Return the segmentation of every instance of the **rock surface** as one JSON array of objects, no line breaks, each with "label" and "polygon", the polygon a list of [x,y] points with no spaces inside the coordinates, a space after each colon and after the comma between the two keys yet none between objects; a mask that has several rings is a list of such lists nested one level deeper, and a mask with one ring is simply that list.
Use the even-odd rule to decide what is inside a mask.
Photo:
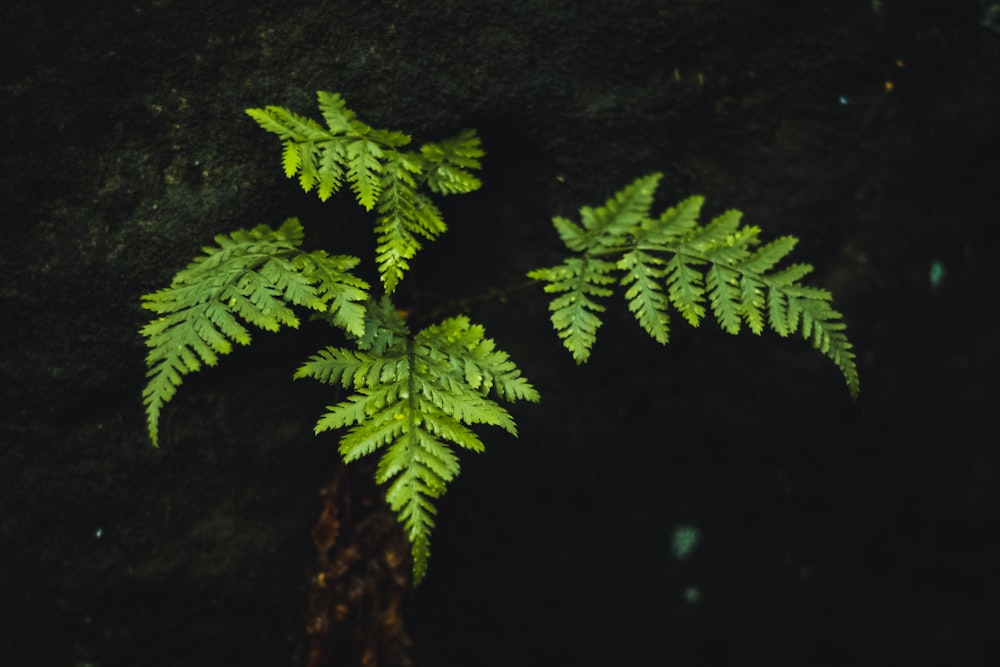
[{"label": "rock surface", "polygon": [[[298,362],[325,342],[319,328],[267,337],[187,382],[167,411],[162,448],[148,446],[140,397],[144,376],[139,295],[162,287],[214,234],[298,215],[316,245],[371,256],[370,224],[346,196],[324,205],[281,176],[278,147],[242,110],[274,103],[314,116],[316,89],[339,91],[363,120],[432,140],[475,126],[487,152],[483,190],[443,206],[452,229],[417,260],[405,298],[431,308],[521,283],[526,271],[552,262],[560,249],[549,218],[597,204],[642,173],[663,171],[662,207],[696,192],[708,196],[707,214],[737,207],[768,236],[798,235],[797,259],[817,265],[812,284],[833,290],[859,354],[863,396],[852,405],[834,367],[800,341],[723,336],[711,322],[694,332],[678,319],[666,349],[644,338],[623,310],[609,315],[590,365],[576,368],[550,330],[543,295],[528,289],[469,307],[543,393],[540,405],[517,408],[520,441],[489,433],[487,453],[463,458],[464,470],[442,505],[428,581],[396,606],[408,642],[369,650],[357,644],[364,628],[347,629],[324,656],[381,665],[726,664],[766,657],[770,664],[872,664],[876,654],[914,663],[946,656],[952,664],[981,664],[994,630],[977,610],[996,598],[998,452],[996,446],[997,311],[987,226],[995,219],[1000,153],[1000,36],[982,25],[988,2],[714,0],[696,3],[509,0],[502,2],[254,2],[173,0],[7,1],[0,13],[0,267],[0,509],[0,662],[6,665],[305,665],[308,597],[317,556],[310,532],[324,510],[320,492],[339,472],[334,438],[313,438],[310,428],[331,393],[290,378]],[[341,500],[379,513],[379,496],[359,466]],[[690,558],[671,557],[670,539],[679,525],[696,525],[703,536]]]}]

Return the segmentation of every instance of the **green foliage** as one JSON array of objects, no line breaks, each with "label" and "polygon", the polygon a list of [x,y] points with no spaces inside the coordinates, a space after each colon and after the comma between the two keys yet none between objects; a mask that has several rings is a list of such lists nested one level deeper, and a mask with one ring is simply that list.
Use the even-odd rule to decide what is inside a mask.
[{"label": "green foliage", "polygon": [[[387,501],[405,528],[412,544],[415,583],[426,574],[436,501],[460,469],[454,446],[480,452],[484,444],[470,426],[495,425],[516,436],[516,427],[510,414],[493,399],[538,401],[538,393],[481,328],[464,317],[448,318],[413,335],[387,296],[374,302],[368,284],[350,273],[360,259],[301,249],[303,230],[297,219],[288,219],[277,231],[264,225],[216,237],[216,243],[173,278],[170,287],[144,296],[142,306],[158,315],[140,330],[149,349],[146,359],[148,382],[143,395],[151,441],[158,447],[160,414],[186,375],[215,364],[236,345],[250,344],[249,324],[270,332],[299,325],[298,307],[331,324],[354,342],[354,347],[325,347],[294,375],[352,388],[356,392],[321,417],[315,432],[342,428],[340,451],[346,463],[381,449],[375,482],[387,485]],[[325,201],[346,182],[363,208],[376,211],[376,263],[386,293],[394,291],[424,241],[437,238],[447,227],[427,192],[440,195],[469,193],[481,187],[474,173],[483,154],[476,133],[467,130],[441,142],[424,144],[416,151],[401,150],[411,141],[407,134],[374,129],[358,120],[338,94],[319,92],[319,108],[327,127],[278,106],[246,110],[263,128],[279,135],[284,142],[283,171]]]},{"label": "green foliage", "polygon": [[[292,217],[276,229],[262,225],[220,236],[173,279],[169,287],[143,296],[141,305],[156,316],[140,330],[147,344],[147,385],[143,392],[150,439],[158,446],[160,414],[186,377],[251,341],[249,326],[269,331],[298,326],[301,311],[330,324],[342,344],[325,346],[300,366],[293,377],[314,379],[350,392],[319,417],[315,432],[338,431],[342,458],[349,463],[369,455],[378,455],[375,478],[410,539],[416,584],[426,575],[437,501],[460,470],[458,449],[480,452],[485,447],[476,430],[486,424],[517,436],[515,421],[499,401],[538,401],[538,393],[504,352],[465,316],[451,317],[413,333],[390,299],[423,243],[436,238],[447,229],[430,195],[462,194],[478,190],[481,149],[474,131],[464,131],[449,139],[405,151],[412,138],[400,132],[375,129],[357,119],[338,94],[318,92],[319,109],[326,126],[277,105],[246,111],[258,124],[283,139],[282,170],[325,201],[347,183],[361,207],[375,214],[376,249],[374,258],[386,296],[375,298],[369,285],[353,274],[359,258],[302,249],[303,227]],[[799,284],[812,267],[803,263],[772,270],[794,248],[794,237],[783,237],[759,247],[757,227],[740,226],[740,212],[728,211],[702,227],[697,221],[703,199],[692,196],[654,219],[649,213],[660,174],[652,174],[621,190],[602,207],[581,209],[579,223],[558,216],[552,222],[571,255],[560,264],[529,273],[556,296],[550,304],[554,328],[578,363],[588,360],[608,297],[620,286],[629,309],[646,332],[661,344],[669,340],[671,308],[696,327],[709,309],[726,332],[737,333],[744,324],[758,335],[767,324],[783,337],[798,330],[842,369],[852,393],[858,391],[858,378],[840,314],[830,306],[830,293]]]},{"label": "green foliage", "polygon": [[198,371],[203,365],[214,366],[220,356],[231,352],[233,343],[246,346],[252,341],[245,323],[267,331],[277,331],[283,326],[297,328],[300,320],[290,306],[301,306],[327,315],[331,322],[349,332],[360,334],[364,331],[364,303],[369,285],[349,272],[360,260],[350,256],[331,256],[323,251],[305,252],[300,250],[303,231],[297,219],[290,218],[276,230],[264,225],[215,237],[217,246],[203,248],[204,253],[174,277],[169,288],[142,296],[142,307],[159,315],[140,330],[149,349],[146,358],[148,383],[143,393],[150,436],[154,445],[158,445],[159,415],[164,405],[171,400],[185,375]]},{"label": "green foliage", "polygon": [[484,154],[474,131],[466,130],[441,142],[424,144],[416,151],[401,150],[411,142],[411,137],[401,132],[375,129],[357,119],[339,94],[319,91],[318,105],[327,127],[282,107],[251,108],[245,111],[263,128],[283,139],[282,165],[287,178],[297,176],[304,191],[314,190],[324,202],[347,181],[360,205],[368,211],[377,210],[375,230],[377,240],[376,259],[381,279],[388,294],[393,292],[409,268],[409,262],[422,247],[420,239],[433,240],[447,229],[440,212],[423,188],[440,195],[467,193],[480,188],[480,181],[472,172],[480,168],[480,159]]},{"label": "green foliage", "polygon": [[381,450],[375,482],[388,485],[386,500],[405,527],[412,546],[415,584],[424,577],[430,553],[429,540],[436,511],[432,501],[440,497],[461,468],[451,444],[480,453],[485,447],[469,424],[497,425],[513,435],[518,433],[509,412],[487,396],[491,393],[506,400],[538,401],[538,394],[504,352],[497,350],[480,325],[473,325],[465,316],[450,318],[410,336],[406,324],[385,299],[380,307],[369,308],[368,330],[355,349],[326,347],[308,361],[295,373],[296,378],[309,377],[355,390],[347,399],[329,408],[316,425],[315,432],[348,429],[340,441],[340,452],[347,463]]},{"label": "green foliage", "polygon": [[692,325],[697,327],[709,308],[724,331],[736,335],[744,324],[755,334],[761,334],[767,324],[783,338],[797,331],[839,367],[853,397],[860,391],[853,349],[846,336],[841,314],[831,307],[831,293],[799,283],[814,267],[800,262],[775,271],[771,270],[796,246],[797,238],[786,235],[759,247],[759,227],[740,225],[741,213],[731,209],[704,225],[697,223],[704,198],[690,197],[656,217],[649,215],[660,173],[640,178],[618,192],[600,208],[582,207],[579,223],[557,216],[552,222],[566,247],[575,253],[556,266],[531,271],[528,277],[545,282],[544,291],[558,295],[550,302],[551,320],[557,333],[578,364],[588,360],[605,307],[599,300],[612,295],[612,285],[622,285],[627,306],[643,329],[662,345],[669,340],[671,306]]}]

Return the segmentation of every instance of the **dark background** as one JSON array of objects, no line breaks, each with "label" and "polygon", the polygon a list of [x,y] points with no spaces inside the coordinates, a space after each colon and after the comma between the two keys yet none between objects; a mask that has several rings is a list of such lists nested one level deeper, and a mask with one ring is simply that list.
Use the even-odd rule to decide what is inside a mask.
[{"label": "dark background", "polygon": [[[363,120],[429,141],[475,126],[486,148],[483,190],[442,204],[451,231],[419,256],[400,298],[426,312],[509,288],[506,298],[473,300],[467,308],[542,392],[541,404],[514,407],[521,438],[486,431],[487,453],[463,456],[463,472],[442,503],[428,579],[407,601],[405,620],[417,665],[995,664],[997,656],[997,305],[991,276],[1000,168],[1000,5],[983,0],[810,0],[401,2],[253,2],[162,0],[54,2],[8,0],[0,11],[0,627],[0,665],[293,665],[321,489],[337,468],[335,436],[312,437],[312,423],[332,398],[329,388],[290,379],[297,364],[326,341],[317,329],[267,336],[189,380],[165,412],[161,449],[149,445],[139,393],[145,383],[139,295],[160,288],[216,234],[298,215],[311,244],[371,258],[370,223],[344,193],[325,206],[280,175],[280,145],[242,112],[272,103],[315,116],[315,90],[339,91]],[[577,368],[552,331],[540,289],[518,289],[527,270],[559,261],[560,245],[549,219],[598,204],[636,176],[663,171],[658,209],[696,192],[707,196],[706,217],[737,207],[768,236],[798,235],[795,258],[817,266],[809,283],[833,290],[857,351],[863,393],[852,403],[836,368],[801,339],[723,335],[711,320],[695,331],[676,317],[670,345],[647,339],[620,304],[611,304],[590,364]],[[696,526],[702,538],[690,559],[673,557],[670,538],[680,525]],[[929,279],[935,261],[945,269],[939,284]]]}]

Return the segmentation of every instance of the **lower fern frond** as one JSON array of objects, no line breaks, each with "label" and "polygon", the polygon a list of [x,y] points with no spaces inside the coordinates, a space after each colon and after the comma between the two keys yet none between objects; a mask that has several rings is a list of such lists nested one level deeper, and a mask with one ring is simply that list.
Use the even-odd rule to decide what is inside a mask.
[{"label": "lower fern frond", "polygon": [[[411,542],[415,583],[419,583],[426,571],[436,501],[461,468],[452,447],[456,446],[478,452],[484,449],[482,441],[469,426],[477,424],[496,425],[516,436],[516,425],[508,412],[488,396],[492,392],[508,400],[538,401],[538,394],[503,351],[497,350],[482,328],[463,317],[451,318],[411,335],[386,298],[380,305],[369,307],[366,337],[359,341],[360,350],[327,347],[300,366],[295,378],[309,378],[354,389],[354,393],[327,411],[317,422],[315,432],[348,429],[340,440],[340,453],[346,462],[380,451],[375,481],[388,485],[387,501],[403,525]],[[369,331],[393,332],[387,339]],[[379,354],[368,352],[381,339]]]}]

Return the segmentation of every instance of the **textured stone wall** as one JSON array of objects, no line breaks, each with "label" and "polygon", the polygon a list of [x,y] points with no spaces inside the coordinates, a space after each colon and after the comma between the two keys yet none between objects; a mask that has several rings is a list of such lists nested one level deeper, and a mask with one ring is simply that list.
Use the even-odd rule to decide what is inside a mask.
[{"label": "textured stone wall", "polygon": [[[855,652],[871,642],[900,659],[939,652],[974,659],[984,646],[985,620],[971,611],[996,590],[996,551],[981,538],[996,516],[998,470],[991,388],[997,371],[995,295],[988,279],[995,261],[985,237],[996,217],[1000,43],[979,2],[708,1],[284,2],[161,0],[66,2],[8,0],[0,11],[0,660],[10,665],[277,665],[301,662],[314,524],[323,509],[319,493],[338,470],[334,438],[312,438],[312,420],[332,398],[321,388],[290,382],[296,363],[325,342],[319,329],[267,337],[186,383],[166,414],[162,448],[148,446],[140,398],[144,375],[139,295],[164,285],[215,234],[299,215],[315,243],[368,255],[368,221],[344,198],[322,205],[281,176],[278,144],[243,113],[245,107],[278,104],[312,114],[315,89],[339,91],[364,120],[430,140],[476,126],[487,150],[484,190],[444,207],[451,231],[417,260],[408,297],[430,308],[515,284],[559,252],[549,219],[597,203],[642,173],[664,171],[663,206],[695,192],[708,196],[708,214],[739,207],[766,235],[799,235],[798,259],[817,265],[814,284],[833,289],[859,354],[863,397],[852,405],[835,369],[800,341],[723,337],[710,322],[693,332],[678,319],[668,348],[648,342],[621,311],[602,328],[592,365],[576,368],[549,329],[544,298],[532,289],[476,303],[471,310],[544,394],[540,405],[517,409],[521,440],[493,436],[444,501],[428,580],[402,607],[415,664],[655,664],[706,655],[709,665],[756,657],[789,664],[859,664]],[[690,562],[671,560],[668,541],[677,524],[696,524],[705,536]],[[378,503],[361,470],[352,473],[355,503]],[[934,262],[945,270],[939,283],[928,280]]]}]

